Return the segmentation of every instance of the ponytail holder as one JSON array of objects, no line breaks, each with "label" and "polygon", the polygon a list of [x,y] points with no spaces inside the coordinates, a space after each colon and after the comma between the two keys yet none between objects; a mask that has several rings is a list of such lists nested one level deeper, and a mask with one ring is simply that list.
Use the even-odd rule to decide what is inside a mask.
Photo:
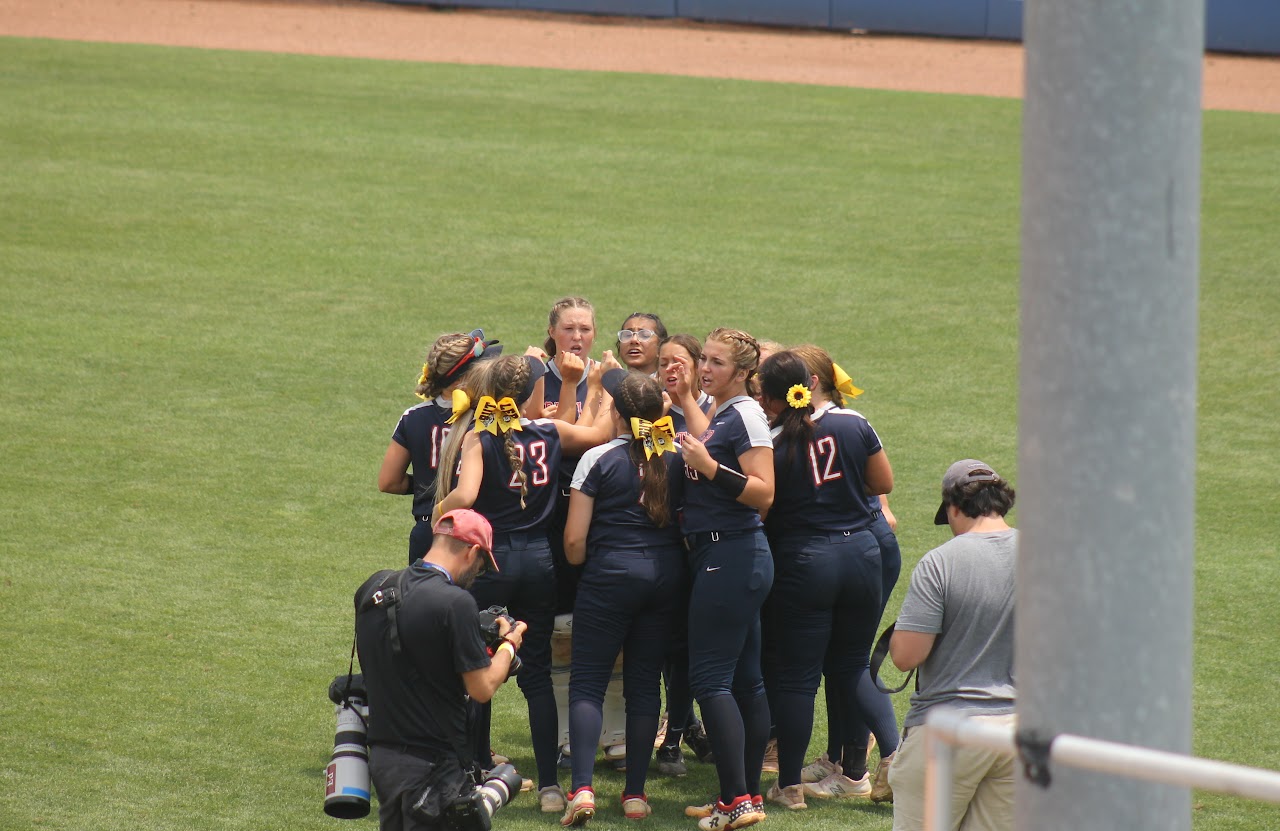
[{"label": "ponytail holder", "polygon": [[791,408],[798,409],[802,409],[806,408],[810,405],[812,397],[811,391],[805,386],[801,384],[797,384],[790,387],[786,394],[786,401]]},{"label": "ponytail holder", "polygon": [[645,449],[646,459],[669,452],[676,452],[674,426],[670,416],[665,416],[654,422],[634,417],[630,420],[633,437],[642,440]]},{"label": "ponytail holder", "polygon": [[862,394],[863,390],[854,385],[850,376],[838,365],[833,363],[833,379],[837,390],[844,395],[854,398]]},{"label": "ponytail holder", "polygon": [[444,422],[447,424],[452,424],[470,409],[471,405],[469,397],[465,391],[461,389],[455,389],[452,393],[452,415]]},{"label": "ponytail holder", "polygon": [[520,420],[519,408],[511,397],[504,397],[500,402],[487,395],[482,397],[476,407],[475,422],[475,432],[488,432],[494,436],[513,430],[519,431],[523,429]]},{"label": "ponytail holder", "polygon": [[[429,365],[424,363],[420,376],[416,384],[417,387],[428,383],[430,376]],[[424,401],[428,400],[428,396],[415,391],[415,395]]]}]

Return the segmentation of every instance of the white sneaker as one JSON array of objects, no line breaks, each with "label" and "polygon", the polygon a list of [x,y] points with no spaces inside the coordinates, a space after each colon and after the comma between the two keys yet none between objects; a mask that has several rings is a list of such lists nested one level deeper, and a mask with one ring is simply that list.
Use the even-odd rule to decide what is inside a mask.
[{"label": "white sneaker", "polygon": [[743,795],[735,799],[731,805],[724,805],[717,800],[714,804],[710,815],[700,819],[698,824],[701,831],[731,831],[758,823],[766,818],[762,808],[755,803],[750,795]]},{"label": "white sneaker", "polygon": [[840,765],[831,761],[825,752],[801,770],[801,783],[812,783],[819,782],[834,773],[842,773]]},{"label": "white sneaker", "polygon": [[562,789],[557,785],[545,787],[540,789],[538,793],[541,813],[560,813],[564,811],[566,807],[566,801]]},{"label": "white sneaker", "polygon": [[819,782],[813,783],[804,783],[802,787],[806,795],[822,799],[866,797],[870,796],[872,788],[869,774],[865,774],[860,780],[853,780],[839,773],[834,773]]},{"label": "white sneaker", "polygon": [[624,815],[627,819],[636,820],[641,820],[649,817],[652,813],[652,809],[648,802],[647,798],[644,794],[637,796],[623,796],[621,802]]},{"label": "white sneaker", "polygon": [[595,810],[594,791],[589,787],[583,787],[572,793],[560,823],[565,827],[582,826],[594,816]]},{"label": "white sneaker", "polygon": [[803,785],[792,785],[781,788],[775,783],[770,788],[767,794],[768,801],[778,804],[790,810],[803,810],[807,808],[804,798]]}]

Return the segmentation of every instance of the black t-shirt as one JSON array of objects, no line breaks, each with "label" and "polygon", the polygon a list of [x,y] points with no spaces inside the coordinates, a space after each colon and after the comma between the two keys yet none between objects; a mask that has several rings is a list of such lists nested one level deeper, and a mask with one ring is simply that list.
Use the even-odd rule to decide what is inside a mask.
[{"label": "black t-shirt", "polygon": [[[479,631],[477,606],[471,594],[453,584],[443,571],[418,561],[406,571],[397,615],[402,652],[398,657],[392,652],[386,608],[373,606],[362,613],[357,606],[378,575],[374,575],[357,590],[356,637],[359,657],[369,699],[369,743],[406,745],[444,752],[464,745],[466,734],[465,686],[461,674],[489,666],[490,660]],[[383,588],[395,584],[394,577]]]}]

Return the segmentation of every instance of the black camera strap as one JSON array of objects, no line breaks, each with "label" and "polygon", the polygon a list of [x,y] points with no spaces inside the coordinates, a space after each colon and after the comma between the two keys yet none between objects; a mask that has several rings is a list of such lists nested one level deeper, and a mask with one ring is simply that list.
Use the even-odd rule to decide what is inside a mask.
[{"label": "black camera strap", "polygon": [[[870,672],[877,689],[886,694],[893,694],[901,691],[906,688],[916,673],[915,669],[910,670],[900,686],[888,688],[879,678],[879,671],[889,651],[890,642],[895,629],[896,621],[886,628],[877,641],[870,660]],[[919,682],[917,677],[915,690],[919,690]]]},{"label": "black camera strap", "polygon": [[[381,573],[382,578],[371,593],[361,598],[357,608],[357,614],[372,607],[384,608],[388,623],[388,635],[393,655],[397,660],[402,661],[405,669],[413,679],[420,676],[416,668],[405,657],[403,653],[398,616],[398,609],[404,598],[404,580],[410,567],[396,571],[389,570],[377,573],[371,578],[370,582]],[[472,758],[465,742],[452,741],[451,744],[461,766],[465,770],[472,766]],[[350,685],[350,671],[353,670],[356,645],[353,637],[352,661],[349,670],[348,685]]]}]

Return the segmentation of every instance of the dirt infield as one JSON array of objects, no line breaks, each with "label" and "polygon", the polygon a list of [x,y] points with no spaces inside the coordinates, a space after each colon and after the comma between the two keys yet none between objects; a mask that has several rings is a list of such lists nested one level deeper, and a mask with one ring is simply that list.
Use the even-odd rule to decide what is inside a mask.
[{"label": "dirt infield", "polygon": [[[9,35],[457,63],[657,73],[1007,97],[1019,97],[1022,90],[1023,50],[1017,43],[877,36],[631,19],[467,10],[450,10],[331,0],[0,0],[0,34]],[[1280,59],[1209,55],[1204,64],[1204,107],[1280,113]]]}]

